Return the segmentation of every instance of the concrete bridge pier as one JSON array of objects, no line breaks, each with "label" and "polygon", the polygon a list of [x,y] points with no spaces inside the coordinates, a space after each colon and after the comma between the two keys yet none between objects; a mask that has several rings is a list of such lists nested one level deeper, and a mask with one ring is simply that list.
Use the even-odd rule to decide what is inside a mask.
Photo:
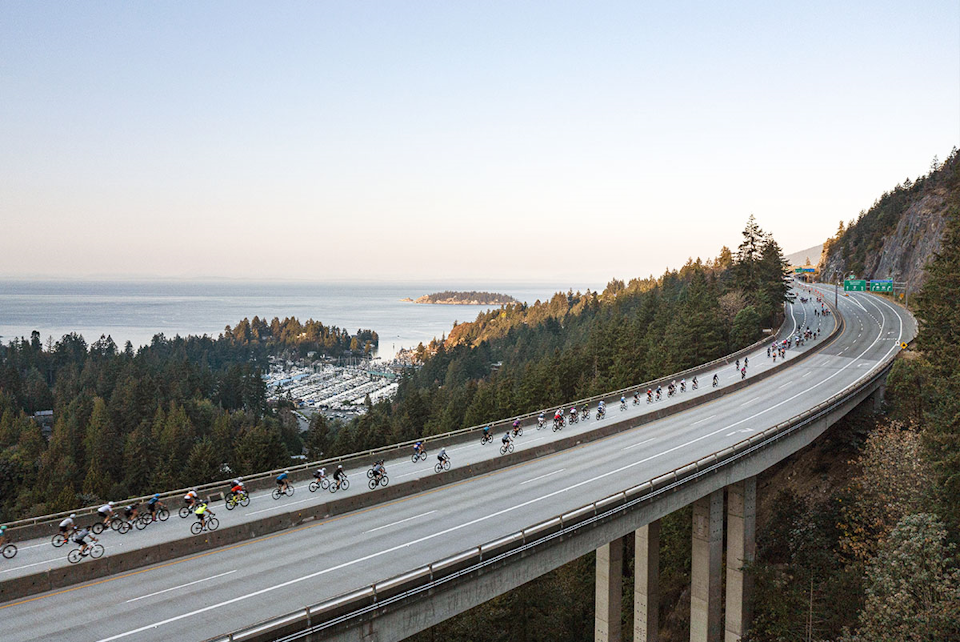
[{"label": "concrete bridge pier", "polygon": [[732,484],[727,487],[727,537],[725,627],[725,642],[739,642],[745,634],[752,618],[753,586],[752,572],[743,569],[755,560],[756,500],[756,477],[751,477],[743,481]]},{"label": "concrete bridge pier", "polygon": [[635,572],[634,595],[634,642],[658,642],[659,578],[659,553],[660,521],[657,520],[635,531]]},{"label": "concrete bridge pier", "polygon": [[723,549],[724,501],[724,490],[720,489],[695,501],[693,506],[690,633],[690,642],[719,642],[721,638],[721,570]]},{"label": "concrete bridge pier", "polygon": [[595,616],[595,642],[620,642],[622,638],[621,613],[622,599],[622,590],[623,538],[617,538],[596,550],[596,593]]}]

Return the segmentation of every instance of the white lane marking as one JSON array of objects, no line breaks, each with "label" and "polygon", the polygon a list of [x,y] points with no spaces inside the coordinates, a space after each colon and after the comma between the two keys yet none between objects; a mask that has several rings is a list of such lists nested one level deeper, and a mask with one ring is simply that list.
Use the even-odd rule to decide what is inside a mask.
[{"label": "white lane marking", "polygon": [[700,420],[690,425],[696,425],[703,422],[707,421],[716,417],[718,415],[712,415],[708,417]]},{"label": "white lane marking", "polygon": [[801,378],[805,378],[813,373],[811,371],[802,375]]},{"label": "white lane marking", "polygon": [[144,599],[182,588],[228,575],[236,572],[236,570],[231,570],[231,571],[191,582],[159,591],[146,595],[128,600],[125,603],[129,603]]},{"label": "white lane marking", "polygon": [[741,407],[749,404],[753,402],[755,398],[751,398],[746,401],[740,404]]},{"label": "white lane marking", "polygon": [[414,475],[426,473],[430,471],[432,469],[423,469],[421,470],[420,470],[405,474],[397,476],[398,480],[400,478],[408,477]]},{"label": "white lane marking", "polygon": [[426,513],[407,518],[385,525],[368,530],[363,533],[367,534],[393,526],[429,515],[437,512],[435,509]]},{"label": "white lane marking", "polygon": [[311,501],[315,498],[311,497],[306,499],[287,503],[256,511],[250,512],[245,515],[253,515],[273,510],[280,508],[285,508],[294,505]]},{"label": "white lane marking", "polygon": [[638,447],[647,443],[654,441],[655,438],[651,438],[641,442],[626,447],[622,450],[627,450]]},{"label": "white lane marking", "polygon": [[[730,425],[640,460],[530,500],[420,538],[352,560],[240,596],[185,613],[122,633],[101,639],[97,642],[109,642],[126,637],[261,595],[379,557],[393,553],[397,551],[506,514],[613,475],[618,475],[624,471],[716,435],[735,426],[748,422],[776,408],[788,403],[839,375],[850,366],[851,362],[807,389]],[[873,348],[879,339],[879,336],[862,352],[861,356]],[[844,390],[856,384],[863,377],[859,377]],[[881,320],[881,332],[883,324]]]},{"label": "white lane marking", "polygon": [[792,381],[788,381],[788,382],[778,387],[778,390],[792,385]]},{"label": "white lane marking", "polygon": [[48,542],[42,542],[37,544],[26,546],[18,546],[18,550],[23,550],[40,547],[42,546],[49,545]]},{"label": "white lane marking", "polygon": [[520,485],[524,485],[530,483],[546,478],[564,471],[566,469],[560,469],[549,473],[548,473],[520,483]]},{"label": "white lane marking", "polygon": [[53,563],[56,560],[46,560],[48,561],[43,561],[35,563],[29,564],[0,571],[0,574],[17,570],[25,568],[29,568],[34,566]]},{"label": "white lane marking", "polygon": [[539,437],[529,440],[524,440],[523,444],[524,443],[527,444],[544,439],[546,437]]}]

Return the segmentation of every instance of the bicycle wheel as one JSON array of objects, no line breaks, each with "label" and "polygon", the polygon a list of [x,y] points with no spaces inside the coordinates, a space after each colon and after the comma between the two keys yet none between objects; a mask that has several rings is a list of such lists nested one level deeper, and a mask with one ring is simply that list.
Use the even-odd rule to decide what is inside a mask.
[{"label": "bicycle wheel", "polygon": [[105,551],[104,547],[100,543],[95,543],[90,550],[90,556],[93,558],[97,558],[102,557]]},{"label": "bicycle wheel", "polygon": [[97,522],[92,525],[90,530],[97,535],[102,534],[105,528],[104,524],[101,522]]},{"label": "bicycle wheel", "polygon": [[277,488],[272,491],[272,496],[274,500],[278,500],[281,496],[281,492],[279,488]]},{"label": "bicycle wheel", "polygon": [[514,452],[514,445],[512,442],[508,445],[508,449],[507,452],[510,453]]},{"label": "bicycle wheel", "polygon": [[330,486],[330,482],[328,478],[325,477],[321,479],[320,484],[321,488],[325,490],[329,488]]},{"label": "bicycle wheel", "polygon": [[341,486],[342,490],[347,490],[349,487],[350,483],[348,479],[344,478],[341,483]]},{"label": "bicycle wheel", "polygon": [[522,427],[518,427],[516,435],[518,437],[523,435],[523,429]]},{"label": "bicycle wheel", "polygon": [[14,544],[10,543],[3,547],[2,552],[3,557],[8,559],[12,559],[17,553],[17,548]]},{"label": "bicycle wheel", "polygon": [[190,531],[195,535],[200,534],[203,529],[202,524],[198,521],[191,523]]},{"label": "bicycle wheel", "polygon": [[378,481],[372,478],[368,480],[368,485],[369,489],[373,490],[374,489],[378,486]]},{"label": "bicycle wheel", "polygon": [[374,476],[374,474],[373,469],[371,469],[367,471],[367,477],[372,479]]},{"label": "bicycle wheel", "polygon": [[68,561],[74,564],[78,563],[82,558],[81,554],[79,549],[72,549],[68,554]]},{"label": "bicycle wheel", "polygon": [[507,450],[507,448],[506,444],[505,444],[500,447],[500,454],[502,455],[506,454]]},{"label": "bicycle wheel", "polygon": [[219,527],[219,523],[218,518],[212,517],[207,520],[207,528],[210,530],[215,530]]},{"label": "bicycle wheel", "polygon": [[186,518],[190,515],[191,511],[189,507],[185,506],[183,506],[179,509],[178,513],[181,519],[182,518]]},{"label": "bicycle wheel", "polygon": [[418,454],[414,453],[415,454],[411,455],[411,460],[414,464],[418,462],[419,461],[419,457]]},{"label": "bicycle wheel", "polygon": [[311,481],[308,488],[311,493],[316,492],[320,486],[316,480],[312,481]]},{"label": "bicycle wheel", "polygon": [[451,466],[451,464],[450,460],[444,460],[443,465],[443,469],[445,470],[449,470]]},{"label": "bicycle wheel", "polygon": [[225,506],[227,510],[233,510],[233,509],[236,505],[236,500],[232,497],[228,497],[225,501]]},{"label": "bicycle wheel", "polygon": [[244,494],[239,503],[240,503],[241,506],[245,507],[249,506],[250,502],[250,500],[249,495],[245,494]]},{"label": "bicycle wheel", "polygon": [[124,522],[120,527],[118,531],[121,534],[125,534],[131,530],[132,528],[131,524],[128,522]]},{"label": "bicycle wheel", "polygon": [[294,496],[295,487],[289,484],[286,490],[286,495],[290,497]]},{"label": "bicycle wheel", "polygon": [[115,517],[110,520],[109,524],[111,529],[115,531],[119,531],[120,525],[124,521],[120,519]]},{"label": "bicycle wheel", "polygon": [[134,523],[137,530],[144,530],[148,526],[152,519],[148,516],[139,516]]},{"label": "bicycle wheel", "polygon": [[380,485],[381,485],[385,487],[387,486],[389,482],[389,477],[385,474],[383,474],[380,479]]},{"label": "bicycle wheel", "polygon": [[435,471],[436,473],[440,473],[442,471],[442,467],[440,463],[437,463],[435,466]]},{"label": "bicycle wheel", "polygon": [[170,518],[170,513],[168,509],[162,506],[157,512],[157,519],[161,521],[166,521]]},{"label": "bicycle wheel", "polygon": [[58,548],[62,546],[66,543],[67,539],[62,533],[57,533],[52,537],[51,542],[54,547]]}]

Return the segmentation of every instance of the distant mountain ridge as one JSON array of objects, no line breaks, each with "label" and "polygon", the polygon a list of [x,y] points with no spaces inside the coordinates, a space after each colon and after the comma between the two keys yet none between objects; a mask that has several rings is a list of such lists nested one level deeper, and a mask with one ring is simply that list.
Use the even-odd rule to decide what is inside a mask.
[{"label": "distant mountain ridge", "polygon": [[893,278],[907,282],[911,291],[917,291],[925,281],[924,268],[935,253],[939,251],[946,222],[949,217],[960,215],[960,160],[955,146],[950,156],[942,165],[934,159],[930,173],[913,181],[908,179],[880,197],[868,211],[860,213],[859,217],[847,226],[841,222],[836,235],[824,242],[824,251],[818,267],[822,279],[831,280],[836,275],[853,274],[860,278],[871,279]]},{"label": "distant mountain ridge", "polygon": [[823,250],[823,244],[822,243],[812,247],[784,256],[790,265],[795,266],[808,265],[807,259],[810,259],[809,265],[817,265]]}]

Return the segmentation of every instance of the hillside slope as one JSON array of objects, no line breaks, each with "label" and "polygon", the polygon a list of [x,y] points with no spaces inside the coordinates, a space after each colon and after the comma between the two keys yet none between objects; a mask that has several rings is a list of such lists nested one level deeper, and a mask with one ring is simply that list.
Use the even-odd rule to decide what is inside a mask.
[{"label": "hillside slope", "polygon": [[955,147],[950,157],[929,174],[912,182],[908,179],[878,199],[868,211],[861,213],[857,220],[846,228],[841,224],[836,236],[826,241],[818,269],[823,279],[832,280],[835,275],[853,273],[860,278],[893,278],[907,281],[911,291],[917,291],[924,282],[924,268],[933,254],[940,249],[946,218],[949,212],[960,210],[960,161]]}]

